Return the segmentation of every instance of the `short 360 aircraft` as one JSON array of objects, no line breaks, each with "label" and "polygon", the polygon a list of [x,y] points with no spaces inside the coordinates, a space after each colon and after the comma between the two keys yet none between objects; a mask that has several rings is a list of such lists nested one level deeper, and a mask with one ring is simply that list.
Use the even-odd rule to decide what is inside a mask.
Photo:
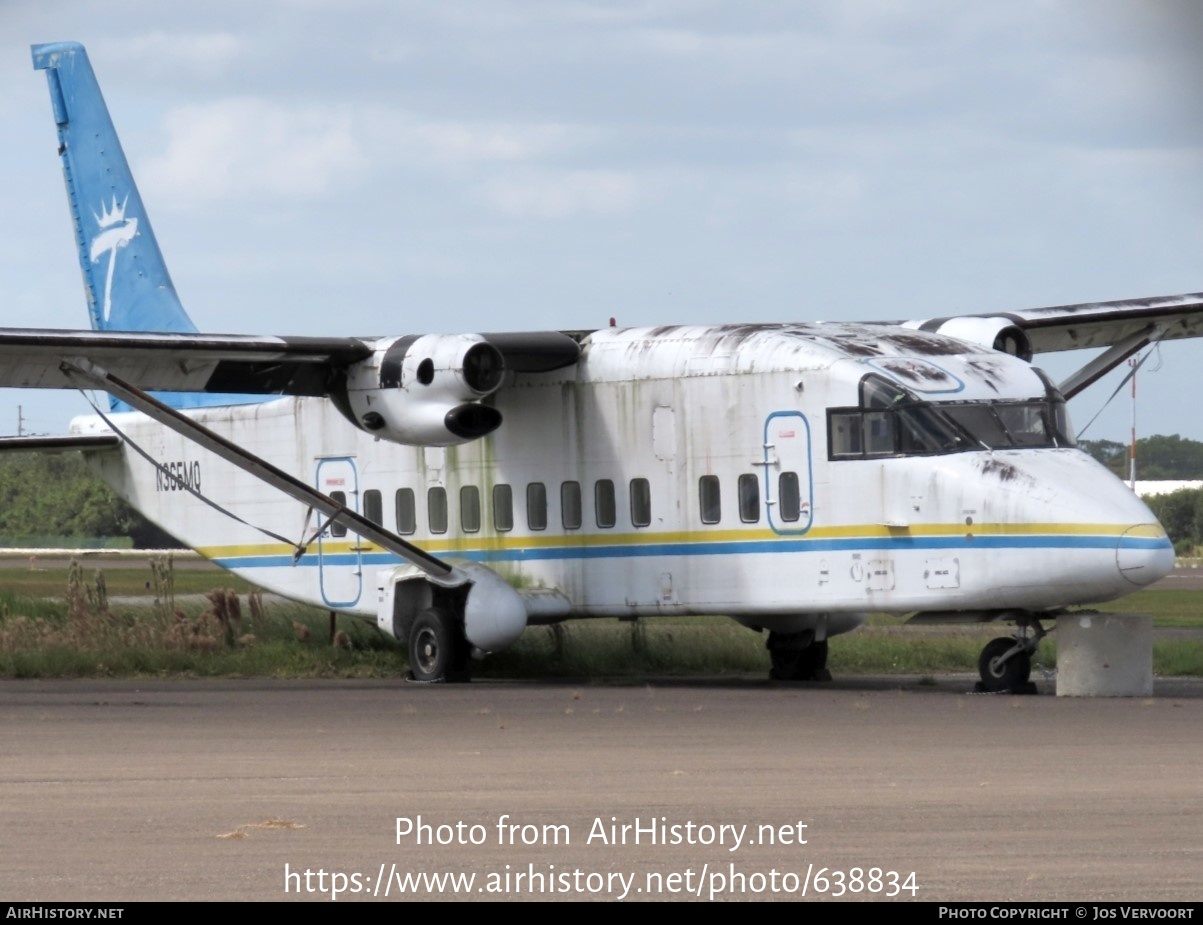
[{"label": "short 360 aircraft", "polygon": [[[413,677],[428,681],[466,679],[472,660],[511,645],[528,626],[571,618],[722,614],[766,635],[774,678],[825,678],[829,637],[852,631],[870,610],[949,620],[1001,620],[1017,624],[1016,634],[989,642],[979,661],[988,691],[1022,686],[1045,622],[1069,607],[1117,598],[1167,574],[1173,547],[1149,510],[1127,487],[1074,445],[1064,400],[1155,340],[1197,336],[1203,323],[1203,293],[895,323],[732,324],[528,333],[412,334],[372,338],[255,337],[200,334],[179,302],[83,46],[61,42],[33,47],[34,66],[46,73],[93,330],[0,330],[0,386],[103,389],[112,407],[72,422],[71,436],[6,441],[6,446],[76,448],[115,490],[151,519],[217,563],[272,591],[336,611],[374,617],[381,629],[407,643]],[[1029,363],[1034,352],[1109,347],[1060,385]]]}]

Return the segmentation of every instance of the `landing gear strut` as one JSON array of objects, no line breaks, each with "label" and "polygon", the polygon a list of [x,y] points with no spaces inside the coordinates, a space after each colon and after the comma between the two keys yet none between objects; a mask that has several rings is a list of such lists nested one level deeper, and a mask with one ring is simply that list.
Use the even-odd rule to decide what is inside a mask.
[{"label": "landing gear strut", "polygon": [[408,636],[408,649],[410,669],[413,680],[424,682],[467,682],[470,678],[468,647],[458,623],[450,612],[438,607],[433,607],[422,612],[414,619]]},{"label": "landing gear strut", "polygon": [[774,680],[793,681],[831,681],[831,675],[827,668],[828,640],[814,641],[814,631],[808,630],[800,633],[790,633],[770,632],[766,644],[771,660],[770,678]]},{"label": "landing gear strut", "polygon": [[979,672],[982,680],[977,684],[978,691],[993,693],[1035,693],[1035,687],[1030,681],[1031,659],[1041,640],[1047,633],[1037,619],[1029,617],[1018,621],[1019,629],[1014,637],[1000,637],[990,641],[983,649],[979,657]]}]

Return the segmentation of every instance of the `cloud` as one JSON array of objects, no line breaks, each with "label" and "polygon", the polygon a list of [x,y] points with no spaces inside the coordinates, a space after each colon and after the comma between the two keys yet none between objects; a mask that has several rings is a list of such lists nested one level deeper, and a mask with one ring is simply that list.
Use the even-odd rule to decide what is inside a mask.
[{"label": "cloud", "polygon": [[123,41],[121,48],[124,58],[138,61],[140,67],[146,67],[156,72],[184,69],[201,76],[212,76],[221,72],[233,60],[240,56],[248,45],[245,39],[227,32],[196,33],[192,34],[156,31],[132,36]]},{"label": "cloud", "polygon": [[[474,188],[477,200],[510,215],[556,218],[579,214],[611,214],[628,209],[634,200],[634,184],[626,174],[604,170],[539,168],[598,142],[599,132],[587,126],[554,123],[542,124],[426,120],[402,110],[344,105],[289,105],[255,97],[239,97],[175,108],[162,122],[168,140],[162,153],[137,166],[148,192],[191,208],[235,197],[246,200],[283,199],[312,202],[338,191],[361,188],[402,167],[413,168],[437,182],[451,176],[460,192]],[[530,171],[509,175],[496,170],[520,171],[527,164]]]},{"label": "cloud", "polygon": [[169,141],[165,153],[149,160],[141,170],[146,188],[171,194],[163,197],[179,202],[201,203],[232,197],[280,197],[309,200],[321,198],[360,168],[364,160],[354,135],[350,115],[341,109],[325,107],[300,107],[291,109],[256,98],[237,98],[181,107],[170,111],[164,122]]},{"label": "cloud", "polygon": [[530,161],[562,153],[589,142],[596,133],[587,128],[556,124],[529,124],[464,121],[423,121],[401,112],[377,112],[365,121],[374,138],[388,145],[401,159],[447,165],[479,162]]},{"label": "cloud", "polygon": [[522,218],[559,219],[581,215],[612,215],[631,211],[635,207],[637,196],[636,183],[628,173],[603,170],[570,170],[534,173],[503,179],[490,180],[479,187],[478,192],[488,205],[506,214]]}]

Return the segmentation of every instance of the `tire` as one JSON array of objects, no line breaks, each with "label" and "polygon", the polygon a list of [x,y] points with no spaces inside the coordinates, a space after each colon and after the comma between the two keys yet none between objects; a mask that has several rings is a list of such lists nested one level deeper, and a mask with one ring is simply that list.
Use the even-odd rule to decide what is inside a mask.
[{"label": "tire", "polygon": [[422,612],[413,620],[408,639],[408,650],[410,669],[414,680],[426,682],[457,680],[462,667],[460,656],[463,647],[459,642],[453,618],[449,613],[438,608],[432,608]]},{"label": "tire", "polygon": [[831,676],[827,669],[828,644],[827,640],[812,643],[802,649],[776,644],[772,633],[768,645],[772,665],[769,677],[774,680],[793,681],[829,681]]},{"label": "tire", "polygon": [[1029,681],[1031,668],[1031,660],[1029,652],[1019,652],[1002,665],[991,664],[997,659],[1016,645],[1016,639],[1001,637],[989,642],[983,649],[979,657],[979,670],[983,690],[991,692],[999,692],[1014,691]]}]

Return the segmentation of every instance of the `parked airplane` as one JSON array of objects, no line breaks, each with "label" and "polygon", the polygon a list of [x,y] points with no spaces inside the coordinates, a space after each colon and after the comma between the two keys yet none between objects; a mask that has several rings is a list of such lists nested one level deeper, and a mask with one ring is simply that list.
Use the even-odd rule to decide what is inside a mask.
[{"label": "parked airplane", "polygon": [[[314,338],[198,334],[176,295],[83,46],[61,43],[33,47],[34,67],[46,71],[93,331],[0,330],[0,386],[107,390],[112,406],[72,422],[70,437],[7,441],[5,446],[78,448],[101,477],[145,515],[217,563],[274,592],[337,611],[374,617],[382,630],[408,643],[413,676],[422,680],[466,679],[472,659],[510,646],[528,626],[571,618],[722,614],[766,635],[774,678],[824,678],[830,637],[856,629],[871,610],[938,620],[1003,620],[1019,629],[986,645],[979,660],[984,688],[999,691],[1025,684],[1044,622],[1071,607],[1120,597],[1165,575],[1173,564],[1172,546],[1150,511],[1120,481],[1075,447],[1064,400],[1151,342],[1200,334],[1203,294],[896,323],[730,324],[561,332]],[[1028,362],[1034,353],[1079,347],[1109,348],[1059,386]]]}]

